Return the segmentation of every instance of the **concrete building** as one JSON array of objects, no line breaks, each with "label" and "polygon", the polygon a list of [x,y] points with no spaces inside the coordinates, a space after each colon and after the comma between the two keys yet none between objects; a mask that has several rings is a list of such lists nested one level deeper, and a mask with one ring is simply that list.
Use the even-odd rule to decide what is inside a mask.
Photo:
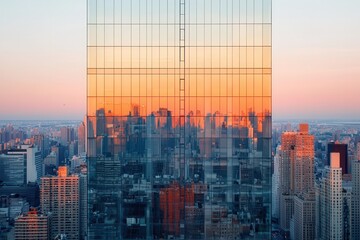
[{"label": "concrete building", "polygon": [[294,172],[293,167],[294,169],[295,155],[295,145],[297,133],[295,132],[286,132],[282,134],[281,139],[281,147],[282,153],[280,161],[280,194],[289,194],[294,192],[294,179],[293,174]]},{"label": "concrete building", "polygon": [[36,146],[28,145],[23,145],[22,144],[21,149],[26,149],[27,161],[27,182],[36,182],[40,183],[40,178],[42,177],[43,173],[42,158],[41,153]]},{"label": "concrete building", "polygon": [[78,240],[80,237],[80,202],[79,198],[80,194],[79,180],[79,176],[75,175],[69,175],[67,167],[63,166],[58,168],[58,176],[50,176],[41,178],[41,186],[40,203],[42,211],[45,213],[51,212],[52,216],[51,221],[51,238],[53,238],[59,234],[66,234],[68,240]]},{"label": "concrete building", "polygon": [[88,197],[87,196],[87,174],[80,174],[80,235],[81,239],[86,239],[87,233],[87,226],[88,222],[87,207],[88,202],[87,201]]},{"label": "concrete building", "polygon": [[60,143],[65,146],[66,146],[75,139],[75,136],[74,129],[70,127],[61,127],[60,132]]},{"label": "concrete building", "polygon": [[293,215],[294,211],[294,200],[293,202],[294,195],[290,194],[285,194],[285,193],[280,195],[280,217],[279,221],[281,230],[285,232],[285,233],[290,232],[290,221]]},{"label": "concrete building", "polygon": [[283,231],[288,232],[290,231],[290,220],[293,214],[293,192],[294,185],[293,180],[293,170],[295,154],[295,150],[296,132],[284,132],[281,137],[281,146],[282,154],[280,160],[280,173],[279,180],[280,178],[279,194],[280,204],[279,202],[280,212],[279,220],[280,224],[280,227]]},{"label": "concrete building", "polygon": [[343,179],[343,193],[342,191],[343,199],[343,239],[346,240],[351,240],[351,210],[352,186],[352,182],[350,181],[344,181]]},{"label": "concrete building", "polygon": [[315,210],[316,204],[314,192],[308,194],[296,195],[294,197],[294,213],[293,217],[294,225],[294,240],[313,240],[315,236],[315,226],[314,228],[315,220]]},{"label": "concrete building", "polygon": [[272,217],[277,219],[279,218],[280,210],[280,194],[279,196],[280,188],[280,168],[281,150],[281,146],[278,146],[276,151],[276,155],[274,157],[274,169],[272,177]]},{"label": "concrete building", "polygon": [[294,193],[297,195],[302,195],[306,193],[313,192],[314,190],[314,136],[309,134],[309,129],[308,124],[299,124],[299,131],[295,138],[295,154],[293,172],[294,180],[293,178],[294,188]]},{"label": "concrete building", "polygon": [[68,148],[68,158],[71,159],[72,157],[77,155],[78,153],[78,143],[77,141],[73,141],[69,143]]},{"label": "concrete building", "polygon": [[85,135],[85,123],[83,122],[82,121],[78,127],[78,154],[86,153],[85,152],[85,144],[86,140]]},{"label": "concrete building", "polygon": [[360,239],[360,160],[358,160],[353,162],[352,169],[352,187],[351,206],[351,239]]},{"label": "concrete building", "polygon": [[40,213],[35,209],[31,209],[28,213],[20,216],[15,220],[15,240],[46,240],[50,239],[50,221],[49,216]]},{"label": "concrete building", "polygon": [[280,205],[280,227],[287,235],[290,231],[290,224],[292,217],[294,222],[293,231],[295,238],[301,237],[301,239],[314,239],[315,235],[315,202],[314,179],[314,136],[309,134],[309,129],[308,124],[299,124],[299,132],[286,132],[282,134],[282,139],[280,163],[279,169],[280,175],[279,179],[280,181],[279,193]]},{"label": "concrete building", "polygon": [[356,143],[356,160],[360,160],[360,141]]},{"label": "concrete building", "polygon": [[33,139],[32,143],[36,145],[39,149],[41,152],[42,158],[45,158],[48,154],[50,150],[49,138],[46,136],[42,134],[36,134],[38,135],[34,135],[32,139]]},{"label": "concrete building", "polygon": [[319,202],[319,223],[317,223],[317,228],[319,228],[319,234],[318,239],[325,240],[331,239],[336,240],[343,239],[343,198],[342,194],[343,190],[342,185],[342,170],[340,166],[340,153],[332,152],[330,155],[330,166],[326,166],[323,178],[320,181]]}]

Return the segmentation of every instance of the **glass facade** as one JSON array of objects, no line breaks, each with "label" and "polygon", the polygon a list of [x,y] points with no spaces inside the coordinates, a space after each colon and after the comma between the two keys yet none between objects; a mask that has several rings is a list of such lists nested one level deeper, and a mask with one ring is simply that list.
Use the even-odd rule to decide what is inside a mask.
[{"label": "glass facade", "polygon": [[271,0],[88,0],[87,133],[89,220],[89,239],[270,239],[271,225],[271,63]]},{"label": "glass facade", "polygon": [[14,155],[0,154],[0,180],[3,184],[8,185],[16,185],[21,186],[27,183],[27,174],[26,163],[27,165],[26,155],[24,154]]}]

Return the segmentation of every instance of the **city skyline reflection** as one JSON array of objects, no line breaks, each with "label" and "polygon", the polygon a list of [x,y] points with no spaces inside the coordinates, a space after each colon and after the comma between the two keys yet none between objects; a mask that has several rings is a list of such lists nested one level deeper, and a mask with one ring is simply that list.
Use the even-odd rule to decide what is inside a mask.
[{"label": "city skyline reflection", "polygon": [[271,120],[272,116],[271,95],[271,0],[253,1],[212,1],[208,5],[205,0],[108,1],[90,0],[88,7],[87,129],[87,148],[89,176],[89,237],[100,239],[209,239],[270,238],[271,227]]}]

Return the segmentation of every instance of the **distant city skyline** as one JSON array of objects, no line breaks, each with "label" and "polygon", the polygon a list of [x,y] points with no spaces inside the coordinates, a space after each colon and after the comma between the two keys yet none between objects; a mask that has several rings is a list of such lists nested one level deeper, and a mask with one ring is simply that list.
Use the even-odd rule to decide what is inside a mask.
[{"label": "distant city skyline", "polygon": [[[309,0],[295,1],[278,0],[273,2],[273,119],[360,119],[359,103],[360,71],[358,64],[360,56],[360,33],[355,30],[360,28],[359,1],[351,0],[344,2],[333,0],[323,0],[313,1]],[[84,91],[86,83],[86,44],[86,1],[73,1],[69,0],[57,1],[40,0],[36,1],[2,0],[0,4],[0,30],[2,34],[0,41],[0,84],[2,91],[0,95],[1,108],[0,119],[4,120],[17,119],[83,119],[86,107],[86,92]]]}]

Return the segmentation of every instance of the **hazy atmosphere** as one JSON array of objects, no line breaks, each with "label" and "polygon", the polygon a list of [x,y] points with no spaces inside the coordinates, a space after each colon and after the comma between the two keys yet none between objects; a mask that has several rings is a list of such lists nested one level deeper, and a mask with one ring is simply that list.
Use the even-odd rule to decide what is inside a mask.
[{"label": "hazy atmosphere", "polygon": [[[360,82],[360,70],[358,66],[360,59],[360,16],[358,12],[360,2],[356,0],[341,1],[331,0],[305,0],[299,1],[277,0],[273,3],[273,119],[304,119],[308,118],[319,119],[360,119],[360,114],[358,110]],[[85,113],[86,97],[86,1],[65,0],[61,1],[47,0],[26,1],[16,0],[1,0],[0,5],[0,72],[2,112],[0,119],[82,119]]]}]

